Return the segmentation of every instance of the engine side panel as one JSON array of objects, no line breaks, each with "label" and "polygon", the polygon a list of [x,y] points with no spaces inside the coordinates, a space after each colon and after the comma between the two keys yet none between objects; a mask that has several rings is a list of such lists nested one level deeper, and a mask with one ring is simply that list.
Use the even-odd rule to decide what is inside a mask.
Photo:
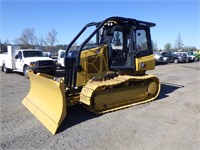
[{"label": "engine side panel", "polygon": [[91,78],[101,76],[105,74],[109,69],[108,60],[108,49],[107,45],[102,45],[104,46],[97,47],[82,51],[81,54],[81,58],[80,62],[83,69],[82,71],[77,73],[77,85],[75,86],[82,86],[86,84]]},{"label": "engine side panel", "polygon": [[136,70],[136,71],[140,71],[153,70],[155,69],[155,60],[154,55],[148,55],[150,56],[138,57],[140,58],[135,58]]}]

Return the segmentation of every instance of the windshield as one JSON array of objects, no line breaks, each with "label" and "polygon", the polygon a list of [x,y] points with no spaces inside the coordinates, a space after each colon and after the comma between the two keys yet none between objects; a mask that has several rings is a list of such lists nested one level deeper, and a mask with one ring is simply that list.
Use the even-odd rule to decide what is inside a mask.
[{"label": "windshield", "polygon": [[185,52],[189,55],[193,55],[195,54],[191,51]]},{"label": "windshield", "polygon": [[42,51],[33,51],[29,50],[27,51],[23,51],[23,54],[25,58],[28,57],[43,57],[43,55]]}]

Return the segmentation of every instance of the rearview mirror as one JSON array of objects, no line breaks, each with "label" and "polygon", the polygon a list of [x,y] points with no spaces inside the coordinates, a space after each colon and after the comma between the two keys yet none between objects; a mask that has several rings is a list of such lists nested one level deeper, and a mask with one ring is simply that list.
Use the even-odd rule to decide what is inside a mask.
[{"label": "rearview mirror", "polygon": [[65,54],[64,52],[60,54],[60,58],[64,58]]},{"label": "rearview mirror", "polygon": [[15,59],[18,59],[18,55],[15,55]]}]

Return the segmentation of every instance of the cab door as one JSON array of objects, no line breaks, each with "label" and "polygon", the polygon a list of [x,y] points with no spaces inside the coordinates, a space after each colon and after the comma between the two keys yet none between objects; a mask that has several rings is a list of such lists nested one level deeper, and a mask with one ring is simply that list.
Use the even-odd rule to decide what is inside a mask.
[{"label": "cab door", "polygon": [[20,50],[17,55],[17,57],[15,57],[15,60],[16,70],[23,71],[23,66],[24,62],[23,58],[22,53]]},{"label": "cab door", "polygon": [[133,69],[135,68],[134,55],[135,48],[133,46],[133,35],[132,30],[128,29],[129,30],[125,29],[127,30],[118,30],[114,31],[113,38],[111,44],[112,53],[111,58],[111,68],[112,70],[121,69]]}]

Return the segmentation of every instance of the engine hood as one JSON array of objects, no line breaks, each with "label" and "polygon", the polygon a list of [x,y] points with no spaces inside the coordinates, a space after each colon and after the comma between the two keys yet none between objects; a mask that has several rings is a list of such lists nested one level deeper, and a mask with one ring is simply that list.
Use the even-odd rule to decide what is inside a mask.
[{"label": "engine hood", "polygon": [[53,61],[54,61],[54,60],[48,57],[26,57],[28,58],[24,58],[24,61],[28,63],[32,62],[43,61],[50,61],[48,60]]}]

